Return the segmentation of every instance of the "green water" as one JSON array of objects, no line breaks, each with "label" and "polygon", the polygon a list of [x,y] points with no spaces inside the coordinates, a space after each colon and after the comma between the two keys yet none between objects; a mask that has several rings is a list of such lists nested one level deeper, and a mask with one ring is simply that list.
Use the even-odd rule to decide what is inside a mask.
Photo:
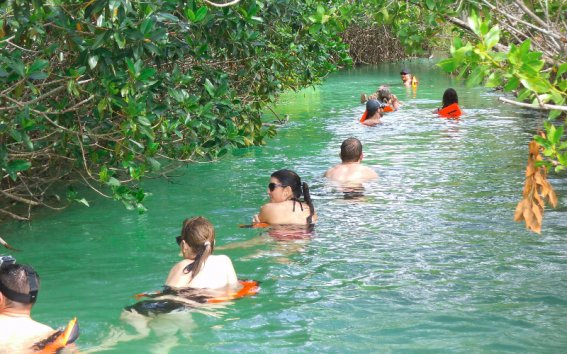
[{"label": "green water", "polygon": [[[237,245],[221,252],[230,256],[240,278],[262,280],[261,294],[204,312],[187,312],[151,321],[148,336],[119,343],[104,352],[120,353],[255,352],[436,352],[564,352],[567,348],[567,222],[565,207],[546,210],[541,237],[527,232],[522,225],[511,220],[522,190],[528,142],[543,120],[537,114],[499,103],[496,94],[481,88],[465,88],[435,69],[430,61],[420,61],[346,70],[330,76],[322,87],[284,96],[276,110],[292,118],[266,146],[240,150],[216,163],[189,165],[168,181],[148,181],[144,186],[154,194],[147,204],[150,211],[142,215],[126,211],[117,203],[90,197],[91,208],[76,206],[60,213],[44,212],[31,223],[6,223],[0,226],[0,235],[24,252],[16,254],[18,261],[34,265],[42,277],[42,287],[33,317],[52,326],[60,326],[73,316],[79,317],[82,333],[77,345],[83,352],[137,332],[120,318],[123,307],[134,303],[133,294],[161,288],[170,267],[179,259],[175,240],[184,217],[204,215],[216,225],[218,246]],[[238,229],[237,224],[247,223],[267,199],[266,188],[270,173],[281,168],[295,169],[309,184],[320,220],[311,239],[278,241],[259,229]],[[347,137],[357,136],[364,145],[365,163],[377,169],[380,179],[365,186],[363,199],[347,199],[321,177],[326,169],[339,161],[339,144]],[[370,93],[381,83],[390,83],[393,92],[405,103],[400,111],[386,116],[379,127],[369,128],[356,123],[364,108],[358,103],[361,91]],[[458,122],[443,120],[428,112],[438,106],[444,89],[451,86],[457,89],[465,116]],[[399,85],[399,70],[405,65],[418,75],[421,84],[415,93]],[[567,180],[555,177],[551,180],[561,200],[567,197]]]}]

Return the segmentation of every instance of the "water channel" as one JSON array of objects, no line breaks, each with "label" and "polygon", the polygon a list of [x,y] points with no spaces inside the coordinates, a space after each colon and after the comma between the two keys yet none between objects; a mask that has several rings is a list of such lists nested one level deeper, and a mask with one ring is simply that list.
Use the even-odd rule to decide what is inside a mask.
[{"label": "water channel", "polygon": [[[31,223],[12,222],[0,225],[0,234],[10,243],[25,251],[15,254],[19,262],[32,264],[42,277],[41,292],[33,314],[36,319],[57,328],[76,315],[81,323],[80,351],[102,350],[101,344],[107,343],[105,353],[268,352],[312,353],[377,352],[563,352],[567,344],[567,179],[555,176],[550,179],[563,206],[545,211],[542,235],[533,234],[512,220],[515,206],[521,197],[528,142],[545,119],[533,112],[499,103],[497,94],[481,87],[467,88],[436,69],[431,61],[424,60],[343,70],[330,76],[322,86],[284,95],[276,109],[279,115],[289,114],[290,120],[266,146],[241,149],[215,163],[193,164],[174,173],[170,180],[147,180],[143,186],[153,194],[146,204],[150,211],[142,215],[127,211],[118,203],[89,196],[90,208],[75,206],[59,213],[43,212]],[[231,258],[240,278],[262,281],[260,295],[202,311],[189,311],[151,320],[148,333],[141,335],[121,318],[122,308],[135,302],[134,294],[160,288],[171,266],[180,259],[175,239],[185,217],[204,215],[216,225],[218,246]],[[278,240],[262,229],[241,229],[237,225],[247,223],[267,199],[266,188],[271,172],[285,167],[295,170],[309,185],[320,219],[311,238]],[[364,186],[364,196],[351,199],[321,177],[328,167],[339,162],[340,142],[353,135],[364,143],[364,163],[374,168],[381,178]],[[357,122],[365,107],[359,103],[360,92],[372,92],[381,84],[388,84],[404,104],[398,112],[387,114],[381,127],[364,127]],[[431,113],[447,87],[456,87],[465,116],[459,121],[446,121]],[[398,73],[404,65],[419,77],[420,84],[416,91],[401,86]]]}]

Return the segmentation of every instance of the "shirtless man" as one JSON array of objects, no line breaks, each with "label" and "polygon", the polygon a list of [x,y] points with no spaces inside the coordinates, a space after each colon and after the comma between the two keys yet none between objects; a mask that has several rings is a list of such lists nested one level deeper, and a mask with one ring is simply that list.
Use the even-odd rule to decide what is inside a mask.
[{"label": "shirtless man", "polygon": [[362,146],[361,142],[355,138],[349,138],[342,142],[340,156],[342,161],[343,162],[329,169],[325,174],[328,179],[342,183],[347,182],[359,181],[377,178],[378,176],[376,172],[370,168],[361,164],[362,158],[363,160]]},{"label": "shirtless man", "polygon": [[0,257],[0,353],[20,353],[31,352],[33,344],[50,336],[55,331],[50,327],[33,320],[30,315],[32,307],[36,300],[39,287],[39,277],[32,267],[27,265],[15,264],[15,259],[9,256]]}]

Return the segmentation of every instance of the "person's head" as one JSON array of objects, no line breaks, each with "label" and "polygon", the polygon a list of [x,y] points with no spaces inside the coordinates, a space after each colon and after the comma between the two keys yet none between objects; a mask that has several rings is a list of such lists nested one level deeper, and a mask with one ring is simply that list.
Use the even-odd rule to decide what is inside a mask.
[{"label": "person's head", "polygon": [[36,301],[39,289],[40,281],[39,276],[31,266],[22,264],[15,264],[15,259],[8,257],[1,257],[4,259],[10,258],[14,261],[0,263],[0,309],[8,307],[25,310],[31,310],[31,308]]},{"label": "person's head", "polygon": [[195,277],[201,269],[206,260],[212,253],[214,249],[215,237],[215,233],[214,226],[204,217],[200,216],[186,219],[183,223],[181,234],[177,239],[179,245],[184,258],[189,259],[194,259],[194,262],[186,270],[187,273],[192,272],[191,278]]},{"label": "person's head", "polygon": [[340,156],[343,163],[354,162],[359,162],[362,158],[362,145],[360,141],[356,138],[349,138],[344,140],[341,146],[341,151]]},{"label": "person's head", "polygon": [[268,192],[271,202],[277,203],[278,202],[282,202],[288,200],[298,200],[303,195],[305,201],[310,208],[310,215],[307,222],[311,224],[311,219],[314,214],[314,207],[311,200],[309,190],[307,183],[301,182],[301,178],[293,171],[286,169],[282,169],[271,174],[270,182],[268,186]]},{"label": "person's head", "polygon": [[452,88],[447,88],[449,89],[446,89],[443,95],[442,102],[443,107],[446,107],[454,103],[458,103],[458,96],[456,91]]},{"label": "person's head", "polygon": [[409,69],[405,68],[404,67],[400,73],[402,81],[404,81],[408,80],[410,76],[410,72]]},{"label": "person's head", "polygon": [[378,101],[385,103],[386,103],[390,100],[391,96],[391,92],[390,91],[387,87],[383,86],[378,90]]},{"label": "person's head", "polygon": [[377,112],[379,113],[383,111],[384,106],[385,105],[377,100],[371,99],[369,100],[368,100],[366,104],[367,118],[372,118]]}]

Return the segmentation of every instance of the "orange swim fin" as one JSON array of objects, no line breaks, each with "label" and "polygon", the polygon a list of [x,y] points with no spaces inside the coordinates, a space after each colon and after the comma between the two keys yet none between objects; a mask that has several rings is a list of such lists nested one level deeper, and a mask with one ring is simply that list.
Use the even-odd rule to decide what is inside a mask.
[{"label": "orange swim fin", "polygon": [[73,318],[68,324],[64,331],[59,331],[45,340],[39,343],[36,343],[33,348],[34,348],[36,352],[45,354],[52,353],[56,353],[67,345],[71,344],[76,341],[79,336],[79,326],[76,318]]},{"label": "orange swim fin", "polygon": [[259,282],[252,280],[239,280],[241,287],[238,291],[232,293],[227,296],[208,299],[207,302],[210,303],[219,303],[241,298],[243,297],[256,295],[260,291]]}]

